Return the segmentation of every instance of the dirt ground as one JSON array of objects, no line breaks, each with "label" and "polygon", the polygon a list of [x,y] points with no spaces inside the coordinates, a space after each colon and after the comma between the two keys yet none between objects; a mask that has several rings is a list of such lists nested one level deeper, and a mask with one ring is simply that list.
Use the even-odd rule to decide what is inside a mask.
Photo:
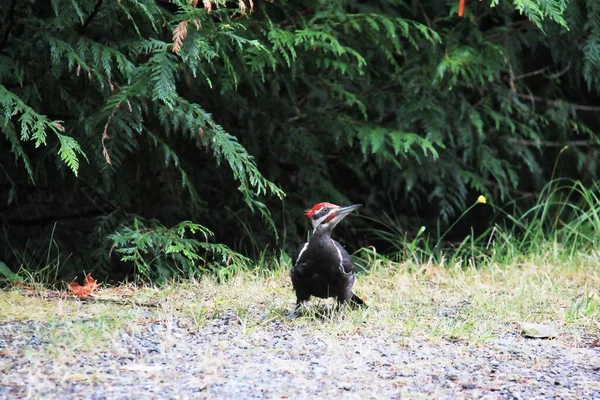
[{"label": "dirt ground", "polygon": [[0,321],[0,398],[5,399],[181,399],[204,398],[217,399],[240,398],[268,399],[281,398],[308,399],[316,398],[397,399],[404,398],[465,399],[600,399],[600,346],[591,338],[544,340],[528,339],[509,333],[476,344],[459,341],[417,339],[395,331],[370,330],[368,325],[343,334],[326,329],[306,329],[282,318],[265,317],[261,323],[250,327],[245,324],[244,318],[232,312],[215,316],[199,327],[187,317],[175,315],[167,320],[157,320],[151,312],[140,311],[135,329],[121,328],[105,342],[90,341],[85,348],[75,350],[56,343],[56,336],[90,322],[84,318],[49,324],[25,319]]}]

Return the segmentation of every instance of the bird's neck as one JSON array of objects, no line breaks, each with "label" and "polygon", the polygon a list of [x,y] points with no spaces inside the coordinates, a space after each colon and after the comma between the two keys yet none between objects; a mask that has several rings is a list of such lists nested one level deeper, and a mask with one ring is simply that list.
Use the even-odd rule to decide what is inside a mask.
[{"label": "bird's neck", "polygon": [[316,229],[313,233],[310,240],[312,242],[319,242],[331,240],[331,230],[324,230]]}]

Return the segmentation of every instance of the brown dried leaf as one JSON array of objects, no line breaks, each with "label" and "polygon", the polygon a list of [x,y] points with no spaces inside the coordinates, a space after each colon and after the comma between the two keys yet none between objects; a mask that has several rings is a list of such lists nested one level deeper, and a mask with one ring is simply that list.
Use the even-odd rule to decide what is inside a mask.
[{"label": "brown dried leaf", "polygon": [[241,15],[244,16],[245,14],[246,9],[246,5],[244,1],[245,0],[238,0],[238,7]]},{"label": "brown dried leaf", "polygon": [[103,155],[108,164],[111,165],[111,160],[105,145],[105,140],[109,139],[108,133],[108,127],[113,116],[114,116],[115,110],[113,110],[110,117],[109,117],[105,126],[101,140],[103,149]]},{"label": "brown dried leaf", "polygon": [[186,36],[187,36],[187,29],[188,21],[181,21],[177,26],[173,32],[173,42],[172,53],[178,54],[182,47]]},{"label": "brown dried leaf", "polygon": [[212,9],[212,5],[211,0],[203,0],[203,4],[204,8],[207,12],[208,13],[210,13]]}]

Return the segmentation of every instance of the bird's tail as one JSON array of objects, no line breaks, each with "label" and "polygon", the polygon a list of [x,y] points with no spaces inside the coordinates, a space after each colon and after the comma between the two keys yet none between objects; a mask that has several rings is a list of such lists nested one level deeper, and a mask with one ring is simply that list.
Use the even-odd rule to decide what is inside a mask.
[{"label": "bird's tail", "polygon": [[366,304],[363,299],[362,299],[357,295],[354,293],[352,293],[352,297],[350,299],[350,303],[351,303],[353,307],[357,307],[362,306],[362,307],[366,306]]}]

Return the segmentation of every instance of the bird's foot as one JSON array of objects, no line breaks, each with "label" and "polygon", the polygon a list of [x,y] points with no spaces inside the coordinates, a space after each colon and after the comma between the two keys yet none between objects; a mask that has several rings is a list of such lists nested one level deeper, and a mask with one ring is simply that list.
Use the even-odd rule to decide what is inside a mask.
[{"label": "bird's foot", "polygon": [[289,315],[290,318],[293,319],[300,317],[304,314],[307,309],[307,306],[305,302],[303,302],[297,304],[294,309]]}]

